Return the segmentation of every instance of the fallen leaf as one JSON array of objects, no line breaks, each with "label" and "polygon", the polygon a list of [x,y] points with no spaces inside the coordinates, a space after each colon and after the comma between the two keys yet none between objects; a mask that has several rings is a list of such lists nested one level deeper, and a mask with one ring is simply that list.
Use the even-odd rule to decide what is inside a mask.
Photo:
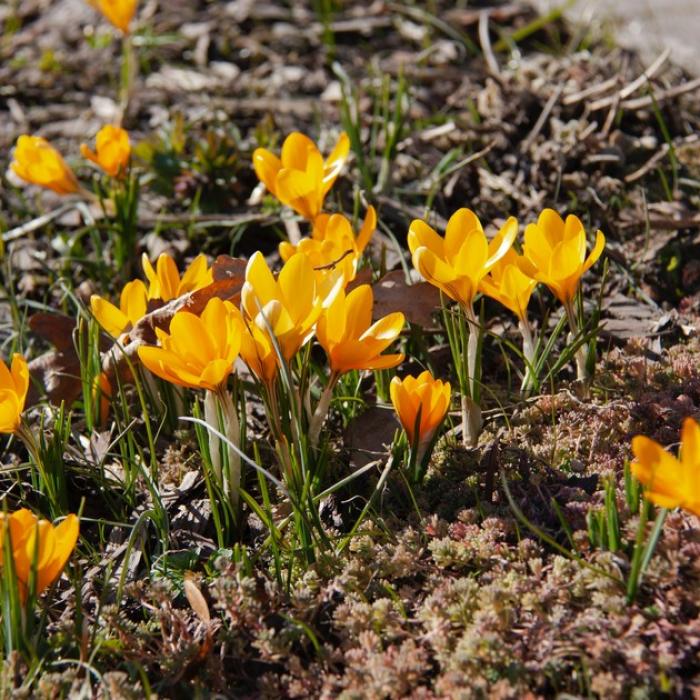
[{"label": "fallen leaf", "polygon": [[440,295],[438,290],[427,282],[421,282],[410,285],[406,284],[405,277],[402,270],[396,270],[388,273],[373,285],[374,299],[374,314],[375,318],[383,317],[389,313],[399,311],[403,312],[408,322],[425,327],[434,326],[432,314],[440,308]]}]

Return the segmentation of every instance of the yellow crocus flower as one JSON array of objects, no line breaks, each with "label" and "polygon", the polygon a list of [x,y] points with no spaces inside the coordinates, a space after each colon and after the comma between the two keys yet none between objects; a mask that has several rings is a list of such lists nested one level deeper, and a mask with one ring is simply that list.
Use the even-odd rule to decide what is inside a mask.
[{"label": "yellow crocus flower", "polygon": [[330,214],[324,213],[320,214],[315,218],[312,231],[312,239],[321,241],[331,237],[337,237],[340,230],[344,236],[348,235],[353,237],[354,246],[360,254],[363,252],[370,241],[377,227],[377,217],[375,208],[370,205],[367,209],[363,223],[360,230],[356,236],[353,234],[351,226],[347,218],[340,214]]},{"label": "yellow crocus flower", "polygon": [[87,0],[95,7],[96,7],[109,22],[125,34],[129,34],[129,26],[136,12],[138,0]]},{"label": "yellow crocus flower", "polygon": [[145,275],[149,283],[148,290],[148,299],[159,299],[166,302],[179,297],[186,293],[198,290],[209,285],[213,282],[212,270],[208,265],[206,256],[202,253],[195,257],[181,277],[173,258],[166,253],[161,253],[157,260],[155,270],[145,252],[142,256],[142,264]]},{"label": "yellow crocus flower", "polygon": [[259,250],[249,260],[241,293],[241,305],[246,317],[262,331],[273,330],[285,361],[289,361],[296,353],[313,335],[315,325],[324,305],[328,304],[342,282],[342,278],[338,278],[338,283],[329,291],[317,283],[311,263],[305,255],[298,253],[288,259],[276,280]]},{"label": "yellow crocus flower", "polygon": [[546,285],[562,304],[570,306],[575,296],[582,276],[599,258],[605,248],[605,237],[601,231],[597,231],[594,247],[586,257],[586,232],[579,218],[573,215],[568,215],[565,222],[556,211],[547,208],[541,212],[536,223],[529,224],[525,230],[524,238],[523,257],[518,260],[518,265],[525,274]]},{"label": "yellow crocus flower", "polygon": [[200,317],[188,311],[179,311],[172,318],[168,333],[156,327],[156,333],[160,346],[143,346],[138,349],[139,358],[144,366],[154,374],[176,385],[215,392],[222,387],[233,370],[233,366],[239,354],[244,327],[240,312],[229,302],[215,297],[210,299]]},{"label": "yellow crocus flower", "polygon": [[536,280],[522,272],[518,262],[522,257],[511,247],[502,258],[496,263],[487,276],[482,279],[480,289],[483,293],[499,302],[513,313],[522,323],[527,323],[527,309],[532,294],[537,284]]},{"label": "yellow crocus flower", "polygon": [[291,132],[284,141],[279,158],[266,149],[258,148],[253,152],[253,166],[259,179],[275,197],[309,221],[313,221],[321,211],[325,197],[337,178],[348,156],[350,143],[346,132],[341,133],[333,150],[325,161],[317,147],[308,137],[299,132]]},{"label": "yellow crocus flower", "polygon": [[658,506],[669,509],[679,507],[700,517],[700,425],[691,418],[687,418],[682,424],[680,454],[678,458],[669,453],[656,441],[641,435],[634,437],[632,441],[632,449],[635,459],[631,466],[633,474],[646,488],[646,497]]},{"label": "yellow crocus flower", "polygon": [[444,292],[447,296],[461,304],[466,309],[471,309],[482,280],[511,247],[517,233],[517,221],[513,216],[508,219],[496,237],[489,243],[478,218],[471,210],[463,208],[456,211],[449,219],[443,239],[423,220],[415,220],[411,223],[408,236],[408,243],[414,266],[426,280]]},{"label": "yellow crocus flower", "polygon": [[29,385],[29,374],[27,361],[22,355],[14,353],[10,369],[0,358],[0,433],[16,433],[20,427],[21,421],[21,415],[24,409]]},{"label": "yellow crocus flower", "polygon": [[383,351],[399,336],[405,321],[404,314],[400,312],[391,313],[372,324],[373,296],[371,285],[360,285],[348,294],[341,290],[330,305],[323,312],[318,322],[316,334],[319,343],[327,354],[332,375],[337,375],[353,370],[384,369],[394,367],[404,360],[403,353],[382,355]]},{"label": "yellow crocus flower", "polygon": [[361,255],[376,227],[376,214],[373,207],[369,207],[361,230],[356,237],[347,218],[341,214],[320,214],[315,221],[312,237],[302,238],[298,244],[294,245],[287,241],[280,243],[279,248],[280,255],[285,262],[295,253],[303,253],[310,261],[318,276],[323,276],[334,271],[340,271],[344,278],[346,284],[355,278]]},{"label": "yellow crocus flower", "polygon": [[10,539],[15,575],[17,579],[19,593],[23,603],[26,599],[33,565],[36,560],[36,595],[40,594],[59,577],[76,545],[79,533],[79,518],[71,513],[58,525],[54,527],[50,522],[38,518],[27,509],[22,509],[8,515],[0,512],[0,547],[4,541],[4,537],[9,535]]},{"label": "yellow crocus flower", "polygon": [[147,312],[148,296],[148,291],[144,283],[140,280],[133,280],[125,285],[121,292],[119,308],[99,295],[92,295],[90,301],[92,313],[102,328],[113,337],[117,338],[123,333],[133,328],[136,324]]},{"label": "yellow crocus flower", "polygon": [[14,159],[10,166],[13,172],[25,181],[51,190],[61,195],[76,194],[82,190],[73,172],[63,159],[61,155],[44,137],[21,135],[18,139],[14,153]]},{"label": "yellow crocus flower", "polygon": [[[449,410],[451,395],[451,387],[449,383],[434,379],[431,373],[426,370],[416,377],[408,376],[403,379],[394,376],[390,384],[390,397],[400,421],[408,437],[409,445],[417,445],[419,453],[431,443],[436,432]],[[420,419],[416,436],[416,424],[420,410]]]},{"label": "yellow crocus flower", "polygon": [[96,151],[94,152],[85,144],[81,145],[80,150],[83,157],[95,163],[108,175],[115,178],[123,176],[127,170],[131,152],[130,142],[128,132],[120,127],[111,125],[106,125],[100,129],[96,136]]}]

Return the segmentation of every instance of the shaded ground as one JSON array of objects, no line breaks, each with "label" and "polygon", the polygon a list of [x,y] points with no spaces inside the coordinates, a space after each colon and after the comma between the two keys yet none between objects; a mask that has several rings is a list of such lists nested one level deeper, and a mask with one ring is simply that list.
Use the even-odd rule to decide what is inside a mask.
[{"label": "shaded ground", "polygon": [[[603,283],[602,265],[587,278],[585,299],[603,298],[600,362],[591,400],[580,399],[565,369],[547,394],[523,403],[513,393],[507,368],[496,342],[487,345],[485,370],[493,389],[479,451],[465,452],[450,435],[439,445],[430,476],[414,507],[398,475],[346,554],[328,556],[284,583],[276,581],[254,517],[243,542],[249,555],[215,550],[210,524],[194,525],[188,514],[206,501],[191,435],[165,431],[158,449],[173,527],[171,543],[144,534],[133,555],[125,554],[125,532],[86,525],[80,554],[81,610],[67,584],[50,612],[50,659],[89,659],[102,681],[76,667],[47,666],[33,688],[38,697],[64,697],[88,683],[105,697],[141,697],[145,677],[161,697],[191,697],[196,690],[233,696],[416,697],[540,697],[563,693],[601,697],[698,697],[700,665],[700,533],[697,518],[672,513],[636,603],[627,606],[621,581],[629,572],[629,545],[612,552],[592,545],[586,533],[586,513],[602,503],[605,480],[614,479],[625,543],[633,539],[638,515],[626,505],[622,474],[631,436],[641,432],[671,445],[685,416],[700,415],[697,326],[700,298],[698,194],[700,190],[699,98],[683,69],[664,61],[649,78],[638,55],[555,20],[538,27],[533,10],[519,4],[455,8],[453,3],[346,3],[327,20],[309,3],[145,3],[139,42],[140,75],[124,121],[154,177],[145,189],[140,218],[144,248],[152,255],[166,247],[182,262],[197,253],[246,255],[260,247],[276,262],[275,246],[283,232],[279,209],[268,201],[248,203],[257,182],[249,164],[255,145],[277,145],[290,130],[301,129],[329,148],[339,130],[358,122],[362,148],[334,193],[333,207],[351,213],[356,199],[377,205],[381,222],[373,253],[394,269],[411,219],[426,213],[439,228],[456,207],[470,206],[488,223],[514,214],[524,224],[546,206],[578,214],[591,232],[600,227],[608,236],[608,269]],[[86,174],[77,146],[115,114],[119,44],[81,0],[27,1],[0,11],[0,172],[5,171],[16,136],[27,131],[46,136]],[[74,315],[66,287],[84,301],[92,290],[115,297],[119,286],[110,262],[89,238],[74,243],[85,227],[75,212],[6,244],[2,338],[7,349],[17,336],[34,357],[48,345],[24,326],[24,315],[45,307]],[[4,177],[0,184],[0,224],[9,231],[57,205],[53,195],[17,189]],[[327,504],[330,533],[345,534],[352,522],[354,499],[366,499],[374,481]],[[211,614],[211,622],[183,594],[183,570],[192,568]],[[515,518],[499,475],[502,467],[513,502],[553,540],[541,540]],[[449,375],[442,337],[427,335],[425,359]],[[514,339],[515,328],[503,310],[487,306],[489,330]],[[123,500],[118,517],[133,525],[146,503],[145,487],[134,503]],[[557,313],[545,291],[532,304],[533,319]],[[103,506],[90,475],[79,473],[96,516]],[[87,449],[81,435],[78,407],[72,457]],[[17,463],[23,456],[11,445],[2,462]],[[117,596],[121,567],[127,567],[127,589]],[[81,614],[95,636],[80,637]],[[7,661],[7,679],[25,671]],[[506,423],[497,401],[509,406]]]}]

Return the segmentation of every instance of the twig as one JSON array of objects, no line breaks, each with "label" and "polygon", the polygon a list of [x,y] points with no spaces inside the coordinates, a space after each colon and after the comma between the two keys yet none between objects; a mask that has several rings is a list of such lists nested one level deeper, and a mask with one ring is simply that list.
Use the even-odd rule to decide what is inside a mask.
[{"label": "twig", "polygon": [[700,87],[700,77],[685,83],[672,87],[657,95],[651,95],[631,100],[626,100],[621,103],[621,107],[625,109],[640,109],[648,107],[655,103],[659,104],[668,100],[696,90]]},{"label": "twig", "polygon": [[496,78],[500,78],[500,70],[492,48],[489,33],[489,10],[482,10],[479,15],[478,34],[482,52],[490,73]]},{"label": "twig", "polygon": [[75,201],[63,205],[54,210],[36,218],[24,224],[14,228],[8,231],[2,235],[3,244],[20,238],[26,234],[36,230],[51,222],[66,213],[75,209],[81,209],[78,204],[83,204]]},{"label": "twig", "polygon": [[619,76],[615,76],[601,83],[594,85],[572,94],[566,95],[561,102],[565,105],[571,105],[597,94],[605,92],[614,87],[619,83]]},{"label": "twig", "polygon": [[667,60],[670,54],[670,50],[666,48],[648,68],[633,81],[614,95],[602,98],[590,104],[590,109],[593,111],[611,106],[617,102],[624,100],[635,92],[655,76]]},{"label": "twig", "polygon": [[560,85],[550,97],[544,107],[543,110],[531,131],[521,145],[521,152],[526,152],[530,147],[544,126],[552,110],[559,98],[564,87]]}]

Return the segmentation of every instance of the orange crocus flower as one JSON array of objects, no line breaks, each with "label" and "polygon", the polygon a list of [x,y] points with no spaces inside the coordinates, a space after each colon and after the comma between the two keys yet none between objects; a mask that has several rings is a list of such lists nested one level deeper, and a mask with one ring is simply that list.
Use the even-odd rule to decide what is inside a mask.
[{"label": "orange crocus flower", "polygon": [[631,466],[633,474],[646,488],[646,497],[654,503],[664,508],[674,508],[679,507],[700,517],[700,425],[691,418],[687,418],[682,424],[680,454],[678,458],[669,453],[656,441],[641,435],[634,437],[632,441],[632,449],[635,459]]},{"label": "orange crocus flower", "polygon": [[129,33],[130,24],[136,12],[138,0],[89,0],[90,4],[97,8],[109,22],[125,34]]},{"label": "orange crocus flower", "polygon": [[510,217],[494,239],[489,242],[478,218],[471,210],[463,208],[456,211],[449,219],[444,238],[422,220],[414,220],[409,227],[408,242],[414,266],[426,280],[441,290],[449,297],[458,302],[466,309],[471,309],[482,280],[511,247],[517,233],[517,219]]},{"label": "orange crocus flower", "polygon": [[523,255],[518,261],[518,265],[525,274],[546,285],[565,307],[572,304],[582,276],[599,258],[605,248],[605,237],[601,231],[597,231],[594,247],[586,257],[586,234],[582,223],[578,217],[569,214],[565,222],[558,213],[551,209],[545,209],[541,213],[536,223],[529,224],[525,229]]},{"label": "orange crocus flower", "polygon": [[9,534],[15,574],[21,599],[25,602],[28,594],[31,572],[36,561],[36,595],[40,594],[59,577],[76,545],[79,533],[79,518],[71,513],[56,527],[46,520],[38,519],[30,510],[22,509],[8,515],[0,511],[0,546]]},{"label": "orange crocus flower", "polygon": [[106,125],[100,129],[96,136],[96,152],[92,151],[86,144],[82,144],[80,148],[83,157],[95,163],[108,175],[116,178],[124,175],[128,166],[131,150],[128,132],[120,127],[111,125]]},{"label": "orange crocus flower", "polygon": [[148,292],[144,283],[140,280],[133,280],[125,285],[121,292],[119,308],[99,295],[92,295],[90,301],[92,313],[103,329],[113,337],[117,338],[123,333],[131,329],[147,313]]},{"label": "orange crocus flower", "polygon": [[404,314],[400,312],[391,313],[372,324],[373,293],[370,285],[360,285],[348,294],[341,290],[330,305],[323,312],[318,322],[316,334],[319,342],[327,354],[332,374],[337,375],[353,370],[381,369],[394,367],[404,360],[403,353],[382,355],[383,351],[399,336],[405,321]]},{"label": "orange crocus flower", "polygon": [[14,153],[14,159],[10,166],[13,172],[25,181],[51,190],[62,195],[77,194],[81,188],[73,172],[63,159],[60,153],[43,137],[26,135],[21,135],[18,139]]},{"label": "orange crocus flower", "polygon": [[239,354],[244,327],[240,312],[229,302],[215,297],[210,299],[200,317],[187,311],[179,311],[173,316],[168,333],[156,327],[156,334],[161,346],[142,346],[137,350],[142,364],[154,374],[176,385],[215,392],[222,387],[233,370],[233,366]]},{"label": "orange crocus flower", "polygon": [[29,386],[29,374],[27,361],[22,355],[14,353],[10,369],[0,358],[0,433],[16,433],[21,423],[21,415],[23,411]]},{"label": "orange crocus flower", "polygon": [[157,260],[155,270],[145,252],[142,256],[142,264],[145,275],[149,282],[148,293],[148,299],[159,299],[166,302],[179,297],[186,293],[200,289],[207,286],[213,282],[212,270],[208,265],[206,256],[202,253],[196,256],[181,277],[172,257],[165,253],[161,253]]},{"label": "orange crocus flower", "polygon": [[346,132],[341,133],[333,150],[325,161],[317,147],[308,137],[299,132],[293,132],[284,140],[280,158],[263,148],[256,149],[253,154],[253,166],[260,180],[274,196],[308,220],[313,221],[321,211],[325,197],[337,178],[348,156],[350,143]]},{"label": "orange crocus flower", "polygon": [[285,262],[295,253],[303,253],[310,261],[315,271],[322,276],[334,271],[340,271],[344,278],[346,284],[355,278],[361,255],[376,228],[376,211],[370,206],[361,229],[357,236],[353,233],[351,224],[343,214],[321,214],[315,219],[312,237],[303,238],[296,246],[284,240],[279,246],[280,255]]},{"label": "orange crocus flower", "polygon": [[313,335],[315,325],[323,308],[337,291],[341,283],[340,278],[334,287],[328,290],[317,282],[311,263],[304,254],[297,253],[286,262],[276,280],[269,268],[262,253],[256,252],[250,259],[246,268],[245,281],[241,293],[241,306],[246,317],[262,331],[268,333],[270,328],[275,335],[285,361],[290,360],[296,353]]},{"label": "orange crocus flower", "polygon": [[[419,452],[430,444],[436,432],[449,410],[451,394],[451,387],[449,383],[434,379],[431,373],[426,370],[416,377],[407,375],[403,380],[395,376],[390,383],[390,392],[391,400],[401,423],[408,437],[410,445],[417,446]],[[419,410],[421,419],[417,425]],[[416,426],[418,430],[416,435]]]}]

